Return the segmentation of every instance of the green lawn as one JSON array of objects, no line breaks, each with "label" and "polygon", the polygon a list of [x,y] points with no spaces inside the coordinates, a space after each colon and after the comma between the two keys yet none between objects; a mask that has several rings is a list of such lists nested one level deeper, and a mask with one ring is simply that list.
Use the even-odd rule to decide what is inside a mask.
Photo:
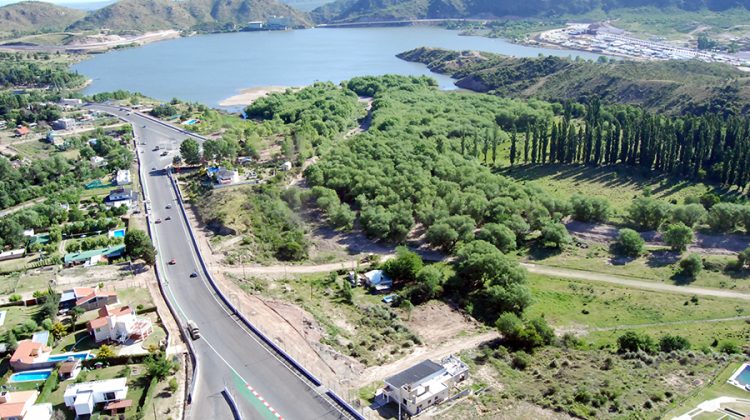
[{"label": "green lawn", "polygon": [[[38,324],[41,320],[37,319],[40,313],[41,306],[39,305],[27,307],[19,306],[8,307],[0,309],[6,311],[6,318],[4,323],[0,328],[0,334],[4,334],[8,331],[28,320],[33,318]],[[19,336],[18,339],[22,339]]]}]

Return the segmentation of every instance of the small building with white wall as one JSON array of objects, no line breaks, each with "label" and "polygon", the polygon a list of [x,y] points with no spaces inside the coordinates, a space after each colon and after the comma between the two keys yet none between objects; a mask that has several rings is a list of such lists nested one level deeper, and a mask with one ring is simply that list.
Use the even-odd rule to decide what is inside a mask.
[{"label": "small building with white wall", "polygon": [[69,385],[64,393],[64,400],[66,407],[73,408],[78,416],[87,416],[93,413],[97,404],[106,403],[113,401],[120,401],[126,398],[128,389],[127,382],[127,378],[116,378],[112,379],[90,382],[86,382]]}]

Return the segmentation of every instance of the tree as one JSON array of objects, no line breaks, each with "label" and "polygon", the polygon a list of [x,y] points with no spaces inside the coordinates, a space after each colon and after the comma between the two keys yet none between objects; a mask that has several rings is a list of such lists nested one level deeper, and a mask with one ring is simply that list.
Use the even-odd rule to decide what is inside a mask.
[{"label": "tree", "polygon": [[738,267],[739,269],[743,269],[748,267],[749,264],[750,266],[750,247],[749,247],[744,250],[738,253],[737,259]]},{"label": "tree", "polygon": [[550,345],[554,340],[555,335],[553,330],[547,323],[545,319],[540,317],[524,321],[520,317],[513,313],[503,313],[497,320],[495,324],[507,345],[515,349],[521,349],[530,352],[539,347]]},{"label": "tree", "polygon": [[52,334],[55,339],[58,340],[64,336],[66,335],[67,330],[65,326],[65,325],[58,321],[53,324],[51,331]]},{"label": "tree", "polygon": [[588,197],[580,195],[574,195],[571,199],[571,206],[574,219],[583,222],[592,222],[599,223],[606,222],[609,216],[610,210],[610,205],[607,200],[597,197]]},{"label": "tree", "polygon": [[163,352],[159,351],[157,353],[151,354],[145,358],[144,363],[146,366],[148,376],[160,380],[164,379],[171,374],[176,367],[175,363],[170,360]]},{"label": "tree", "polygon": [[571,243],[572,239],[569,234],[566,228],[563,224],[555,222],[550,222],[543,227],[541,233],[541,239],[544,246],[554,248],[561,248]]},{"label": "tree", "polygon": [[703,264],[700,255],[694,253],[689,255],[683,259],[679,262],[679,266],[682,274],[689,277],[694,278],[701,272],[703,268]]},{"label": "tree", "polygon": [[520,267],[517,262],[513,261],[499,251],[493,244],[480,240],[475,240],[464,245],[456,253],[455,265],[457,278],[461,280],[464,292],[475,290],[487,282],[497,283],[503,285],[508,285],[514,283],[523,283],[525,279],[525,272]]},{"label": "tree", "polygon": [[622,353],[627,352],[634,352],[643,351],[647,353],[654,353],[656,350],[656,344],[650,336],[646,334],[642,334],[632,331],[628,331],[617,338],[618,348],[618,352]]},{"label": "tree", "polygon": [[136,229],[128,229],[124,238],[125,250],[127,255],[134,259],[141,258],[145,261],[147,265],[153,265],[155,259],[156,251],[149,237],[144,231]]},{"label": "tree", "polygon": [[630,257],[637,257],[642,253],[645,241],[640,235],[639,233],[631,229],[625,228],[619,231],[615,245],[618,252]]},{"label": "tree", "polygon": [[341,294],[345,302],[351,304],[353,300],[353,294],[352,287],[348,279],[344,279],[342,283],[341,292]]},{"label": "tree", "polygon": [[633,200],[628,210],[628,216],[630,221],[640,230],[656,230],[667,217],[669,214],[669,205],[659,200],[647,197],[640,197]]},{"label": "tree", "polygon": [[448,223],[440,222],[442,223],[437,223],[429,227],[426,233],[425,240],[431,245],[442,249],[447,252],[452,250],[458,239],[458,234]]},{"label": "tree", "polygon": [[701,204],[693,203],[680,206],[674,206],[671,211],[671,220],[674,222],[680,222],[689,227],[693,227],[705,217],[707,213],[704,207]]},{"label": "tree", "polygon": [[419,304],[438,297],[443,293],[443,284],[445,277],[443,271],[439,268],[433,265],[429,265],[422,268],[417,274],[414,284],[405,291],[404,296],[413,303]]},{"label": "tree", "polygon": [[97,354],[97,358],[107,358],[114,357],[115,355],[114,350],[108,345],[104,344],[99,347]]},{"label": "tree", "polygon": [[673,351],[688,350],[690,347],[690,342],[685,338],[681,336],[675,335],[671,335],[667,334],[667,335],[661,337],[659,341],[659,347],[662,352],[668,353]]},{"label": "tree", "polygon": [[71,318],[71,323],[73,330],[75,327],[75,325],[77,321],[80,316],[81,315],[85,313],[84,309],[79,306],[75,306],[75,307],[71,309],[69,313]]},{"label": "tree", "polygon": [[395,281],[410,282],[415,280],[419,271],[423,268],[424,265],[422,259],[415,253],[410,251],[405,247],[401,246],[396,248],[396,257],[384,262],[383,269],[387,275],[391,277]]},{"label": "tree", "polygon": [[741,210],[741,206],[733,203],[718,203],[709,209],[707,217],[707,222],[711,228],[713,230],[717,232],[729,232],[735,229],[740,220]]},{"label": "tree", "polygon": [[667,227],[662,236],[665,243],[674,251],[685,251],[694,238],[692,229],[681,222],[671,224]]},{"label": "tree", "polygon": [[487,223],[482,228],[477,234],[477,239],[486,241],[496,246],[501,252],[506,253],[516,249],[516,236],[511,229],[501,224]]},{"label": "tree", "polygon": [[180,146],[180,156],[184,159],[186,163],[192,165],[200,163],[201,160],[200,147],[197,141],[192,138],[188,138],[183,141]]}]

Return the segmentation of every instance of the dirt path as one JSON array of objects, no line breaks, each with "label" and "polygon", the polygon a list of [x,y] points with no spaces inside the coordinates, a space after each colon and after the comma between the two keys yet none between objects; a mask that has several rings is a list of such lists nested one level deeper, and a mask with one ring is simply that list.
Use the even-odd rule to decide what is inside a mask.
[{"label": "dirt path", "polygon": [[421,346],[414,349],[410,355],[389,364],[380,366],[374,366],[366,369],[358,379],[358,388],[363,387],[371,383],[393,375],[398,373],[426,359],[439,360],[452,354],[456,354],[464,350],[476,348],[483,343],[499,338],[499,334],[497,330],[473,336],[456,338],[432,349]]},{"label": "dirt path", "polygon": [[344,135],[344,139],[347,139],[353,136],[367,131],[370,127],[372,120],[372,114],[373,98],[369,97],[360,97],[359,101],[366,104],[366,109],[367,113],[365,117],[360,122],[359,126],[352,129]]},{"label": "dirt path", "polygon": [[681,286],[666,284],[626,277],[586,271],[546,266],[528,263],[521,263],[522,266],[532,273],[569,279],[575,279],[610,283],[633,288],[660,291],[670,293],[675,293],[745,300],[750,301],[750,294],[718,289],[710,289],[691,286]]},{"label": "dirt path", "polygon": [[43,202],[47,197],[38,197],[40,198],[33,199],[16,205],[0,211],[0,217],[4,217],[17,211],[34,206],[35,205]]}]

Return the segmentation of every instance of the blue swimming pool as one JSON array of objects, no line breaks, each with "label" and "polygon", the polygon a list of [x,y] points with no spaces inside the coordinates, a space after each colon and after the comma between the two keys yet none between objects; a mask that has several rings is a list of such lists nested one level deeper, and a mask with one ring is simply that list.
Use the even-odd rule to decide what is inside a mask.
[{"label": "blue swimming pool", "polygon": [[750,365],[746,364],[743,369],[734,379],[735,381],[744,386],[750,385]]},{"label": "blue swimming pool", "polygon": [[112,237],[117,238],[124,238],[126,233],[125,229],[121,229],[113,231],[112,236]]},{"label": "blue swimming pool", "polygon": [[85,360],[95,358],[90,352],[81,352],[79,353],[69,353],[57,355],[52,355],[48,357],[47,361],[52,362],[59,362],[68,360],[70,358],[81,360]]},{"label": "blue swimming pool", "polygon": [[38,370],[23,372],[16,373],[11,375],[8,382],[13,383],[23,382],[38,381],[42,381],[47,379],[51,375],[52,369],[45,369],[43,370]]}]

